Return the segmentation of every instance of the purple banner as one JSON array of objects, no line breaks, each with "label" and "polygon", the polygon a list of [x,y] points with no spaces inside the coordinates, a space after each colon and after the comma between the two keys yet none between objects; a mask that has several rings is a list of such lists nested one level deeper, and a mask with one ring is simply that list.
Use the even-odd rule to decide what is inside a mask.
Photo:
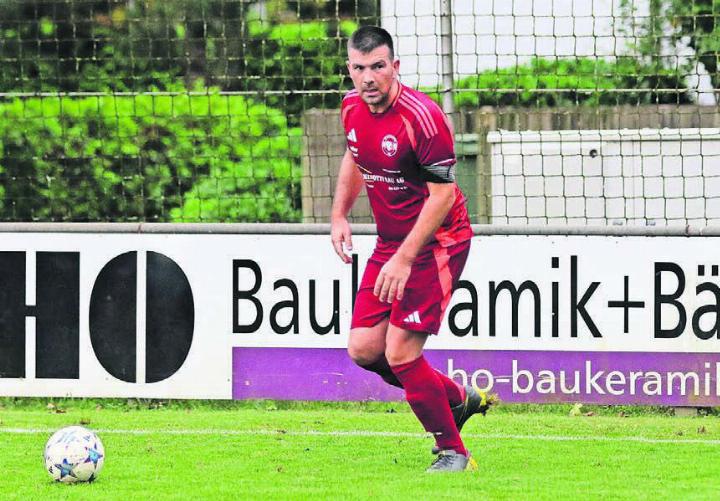
[{"label": "purple banner", "polygon": [[[606,404],[635,404],[681,406],[720,406],[720,353],[643,353],[619,352],[511,351],[427,350],[424,355],[434,367],[463,384],[473,383],[482,389],[497,393],[503,402],[576,402]],[[403,392],[386,384],[377,376],[361,369],[352,362],[344,349],[313,348],[237,348],[233,349],[233,399],[262,399],[353,401],[374,400],[387,401],[402,400]]]}]

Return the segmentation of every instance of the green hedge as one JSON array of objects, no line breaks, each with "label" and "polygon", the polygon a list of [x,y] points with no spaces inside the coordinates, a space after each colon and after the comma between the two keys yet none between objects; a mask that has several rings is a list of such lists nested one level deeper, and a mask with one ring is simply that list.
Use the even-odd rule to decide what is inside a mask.
[{"label": "green hedge", "polygon": [[[595,58],[533,59],[528,64],[488,71],[466,77],[456,82],[455,102],[457,107],[473,108],[484,105],[497,106],[535,106],[539,107],[617,105],[629,104],[684,103],[689,101],[685,93],[674,91],[670,92],[657,89],[685,89],[684,76],[679,69],[669,69],[646,64],[636,58],[625,57],[613,62]],[[462,91],[462,89],[489,89],[481,91]],[[430,91],[431,96],[439,100],[439,94]],[[611,92],[618,89],[624,92]],[[558,92],[551,89],[563,89]]]},{"label": "green hedge", "polygon": [[300,217],[300,129],[289,128],[283,113],[239,96],[185,94],[169,96],[35,97],[0,101],[0,220],[7,221],[247,221],[297,221]]}]

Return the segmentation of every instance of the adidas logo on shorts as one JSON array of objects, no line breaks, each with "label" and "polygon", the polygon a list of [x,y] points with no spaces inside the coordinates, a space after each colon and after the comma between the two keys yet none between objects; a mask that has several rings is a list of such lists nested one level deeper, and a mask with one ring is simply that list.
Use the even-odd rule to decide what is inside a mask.
[{"label": "adidas logo on shorts", "polygon": [[418,325],[421,321],[420,319],[419,312],[418,311],[414,311],[414,312],[407,316],[403,321],[403,322],[408,323],[418,323]]}]

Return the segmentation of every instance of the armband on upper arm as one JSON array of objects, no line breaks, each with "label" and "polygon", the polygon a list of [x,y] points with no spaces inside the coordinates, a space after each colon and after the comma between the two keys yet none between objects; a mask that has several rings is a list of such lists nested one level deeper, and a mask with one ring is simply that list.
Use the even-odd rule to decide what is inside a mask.
[{"label": "armband on upper arm", "polygon": [[420,166],[420,173],[422,181],[438,183],[451,183],[455,182],[455,164],[450,165],[438,165]]}]

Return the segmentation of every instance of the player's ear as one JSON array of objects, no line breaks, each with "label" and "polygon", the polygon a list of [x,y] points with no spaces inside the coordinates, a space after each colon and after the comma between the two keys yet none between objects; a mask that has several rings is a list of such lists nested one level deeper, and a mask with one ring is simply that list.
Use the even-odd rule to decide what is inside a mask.
[{"label": "player's ear", "polygon": [[399,73],[400,64],[400,60],[397,58],[395,58],[392,64],[394,69],[396,73]]}]

